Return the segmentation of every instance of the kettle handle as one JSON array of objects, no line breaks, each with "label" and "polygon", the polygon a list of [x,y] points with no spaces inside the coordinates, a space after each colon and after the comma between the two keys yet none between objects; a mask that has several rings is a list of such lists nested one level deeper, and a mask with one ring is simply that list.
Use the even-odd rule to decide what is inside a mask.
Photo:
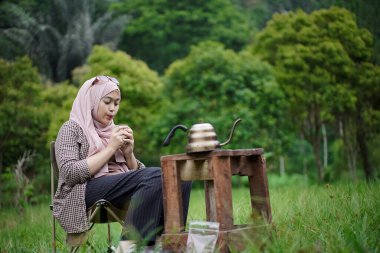
[{"label": "kettle handle", "polygon": [[172,137],[173,137],[175,132],[178,128],[186,132],[187,131],[187,127],[183,125],[178,125],[174,127],[173,127],[166,138],[165,139],[162,145],[163,146],[168,146]]},{"label": "kettle handle", "polygon": [[220,144],[220,146],[222,146],[228,144],[232,138],[235,128],[238,123],[242,121],[240,118],[238,119],[234,122],[234,123],[230,132],[230,134],[228,140]]}]

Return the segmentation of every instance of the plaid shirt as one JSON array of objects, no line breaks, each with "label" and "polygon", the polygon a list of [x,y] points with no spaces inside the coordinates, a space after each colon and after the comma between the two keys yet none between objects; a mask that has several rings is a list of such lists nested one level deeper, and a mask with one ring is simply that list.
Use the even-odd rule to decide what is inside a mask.
[{"label": "plaid shirt", "polygon": [[[83,232],[89,229],[89,222],[87,214],[85,199],[86,183],[91,177],[86,159],[89,149],[89,144],[80,126],[75,121],[67,121],[62,126],[58,134],[55,145],[55,153],[59,171],[59,176],[57,189],[53,203],[53,214],[67,233],[78,233]],[[137,161],[139,169],[145,167],[141,162]]]}]

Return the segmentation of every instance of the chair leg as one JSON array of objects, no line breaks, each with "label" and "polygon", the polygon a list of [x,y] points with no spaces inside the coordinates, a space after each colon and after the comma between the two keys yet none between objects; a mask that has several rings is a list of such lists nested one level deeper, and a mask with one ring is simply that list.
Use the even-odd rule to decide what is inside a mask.
[{"label": "chair leg", "polygon": [[111,237],[111,233],[110,224],[108,221],[107,225],[108,233],[108,246],[107,253],[112,253],[116,252],[116,248],[112,245]]},{"label": "chair leg", "polygon": [[124,222],[114,213],[112,209],[107,206],[104,207],[107,211],[115,220],[119,222],[121,226],[124,226]]},{"label": "chair leg", "polygon": [[53,253],[56,253],[56,229],[55,222],[55,218],[52,214],[52,245]]},{"label": "chair leg", "polygon": [[[107,212],[109,214],[114,218],[124,227],[124,223],[123,222],[115,213],[109,206],[110,205],[107,201],[103,200],[100,200],[95,203],[96,204],[95,209],[90,208],[93,210],[90,214],[89,220],[92,221],[97,214],[104,208]],[[116,252],[116,248],[112,245],[111,231],[110,224],[111,223],[107,222],[107,235],[108,247],[107,252],[110,253],[114,253]],[[89,252],[95,252],[96,249],[95,249],[91,243],[90,243],[87,239],[86,244],[90,246],[90,247],[92,251]],[[72,247],[70,252],[75,253],[79,248],[80,247]],[[91,230],[95,224],[95,223],[92,222],[89,230]]]},{"label": "chair leg", "polygon": [[108,236],[108,245],[110,248],[111,244],[111,233],[110,228],[110,224],[108,221],[107,226],[108,234],[107,232]]}]

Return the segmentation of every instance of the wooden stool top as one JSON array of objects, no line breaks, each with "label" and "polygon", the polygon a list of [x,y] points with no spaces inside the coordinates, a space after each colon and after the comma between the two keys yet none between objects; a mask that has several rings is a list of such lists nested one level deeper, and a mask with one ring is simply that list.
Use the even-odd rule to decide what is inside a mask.
[{"label": "wooden stool top", "polygon": [[263,148],[257,148],[253,149],[246,149],[226,150],[218,149],[211,151],[186,154],[178,154],[172,155],[162,156],[160,160],[163,161],[172,161],[187,160],[191,160],[206,159],[217,156],[245,156],[262,155],[264,152]]}]

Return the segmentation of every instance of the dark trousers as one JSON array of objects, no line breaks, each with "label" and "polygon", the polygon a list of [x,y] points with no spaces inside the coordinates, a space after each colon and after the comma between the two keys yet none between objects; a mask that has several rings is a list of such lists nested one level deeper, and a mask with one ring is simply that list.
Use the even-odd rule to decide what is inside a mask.
[{"label": "dark trousers", "polygon": [[[105,176],[88,181],[86,189],[86,204],[87,208],[91,207],[98,199],[104,199],[110,202],[116,207],[122,209],[126,202],[130,204],[125,219],[126,226],[134,228],[138,233],[141,238],[147,241],[149,245],[153,244],[157,235],[161,234],[164,224],[163,209],[162,181],[160,168],[145,168],[136,171],[132,171],[109,176]],[[184,221],[186,221],[188,209],[191,187],[191,182],[183,182],[182,186]],[[128,234],[122,239],[132,239]]]}]

